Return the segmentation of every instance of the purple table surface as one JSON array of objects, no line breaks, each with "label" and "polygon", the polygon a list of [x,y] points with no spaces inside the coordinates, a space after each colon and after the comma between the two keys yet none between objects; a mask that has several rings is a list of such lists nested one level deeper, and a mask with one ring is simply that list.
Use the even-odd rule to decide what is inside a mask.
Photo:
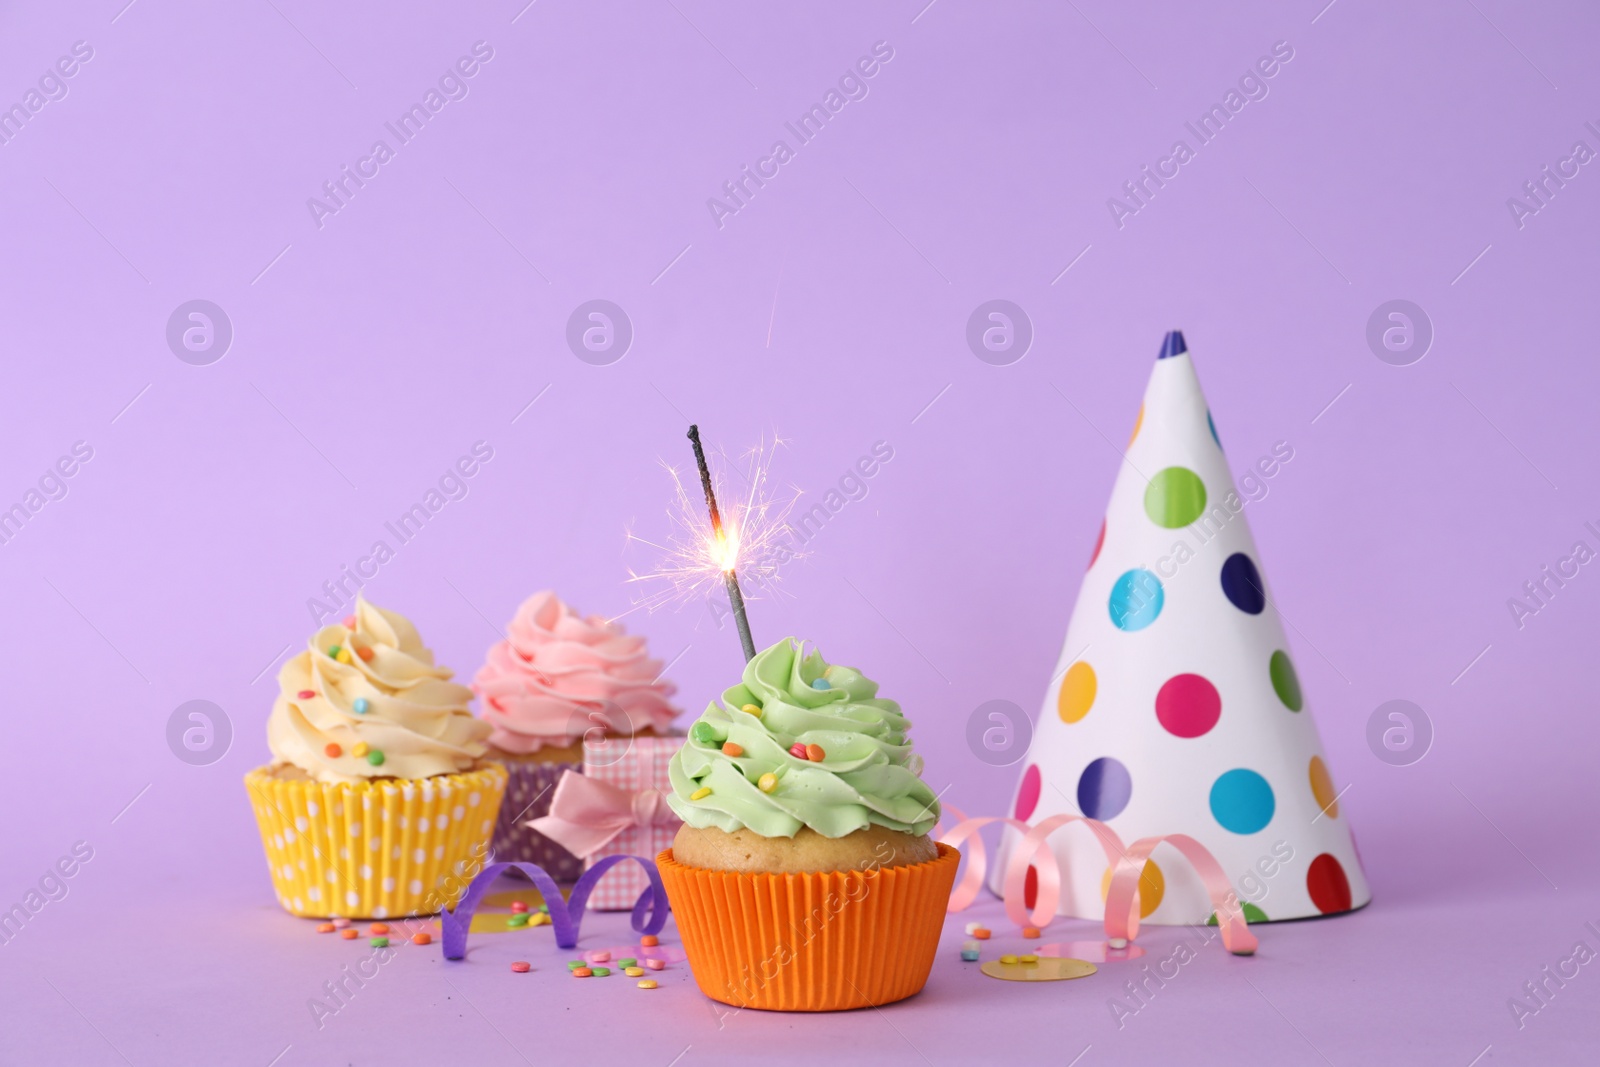
[{"label": "purple table surface", "polygon": [[[576,4],[566,0],[366,3],[22,2],[0,7],[0,311],[7,376],[0,436],[0,677],[6,678],[0,912],[40,894],[0,942],[0,1063],[513,1063],[623,1055],[642,1062],[1440,1063],[1592,1063],[1600,1026],[1600,925],[1594,640],[1600,620],[1600,482],[1593,283],[1600,274],[1600,72],[1592,58],[1600,15],[1583,3],[1040,3]],[[362,565],[371,599],[412,617],[440,660],[468,679],[522,598],[543,587],[648,636],[692,712],[737,678],[739,646],[715,599],[646,614],[625,579],[666,535],[664,461],[688,464],[687,423],[730,454],[777,430],[774,482],[824,506],[778,595],[751,600],[756,641],[807,636],[907,706],[931,784],[973,815],[1005,811],[1019,766],[990,766],[966,746],[968,716],[987,700],[1038,709],[1156,349],[1167,329],[1183,328],[1237,477],[1283,441],[1295,450],[1246,511],[1375,896],[1362,914],[1266,929],[1255,960],[1204,950],[1130,1017],[1112,1007],[1135,967],[1037,989],[996,983],[960,963],[956,916],[925,994],[884,1010],[818,1018],[718,1013],[676,965],[657,991],[568,979],[545,930],[487,938],[461,966],[409,946],[320,1030],[306,1004],[363,948],[316,934],[275,907],[240,777],[262,762],[278,664],[313,631],[315,600]],[[1368,745],[1368,718],[1389,699],[1413,700],[1433,727],[1425,758],[1395,767]],[[968,345],[968,318],[993,298],[1015,302],[1032,330],[1020,360],[991,366]],[[1400,298],[1432,340],[1395,354],[1369,341],[1369,319]],[[614,302],[610,349],[584,348],[582,304]],[[1237,88],[1237,113],[1203,141],[1188,129]],[[837,87],[837,112],[803,140],[788,129]],[[210,702],[211,731],[181,742],[192,700]],[[588,947],[621,942],[622,916],[595,917]],[[1143,940],[1162,959],[1186,933],[1152,927]],[[476,444],[493,455],[460,480],[450,472]],[[988,900],[994,951],[1018,944]],[[893,456],[856,481],[854,464],[875,449]],[[1271,78],[1241,80],[1278,47]]]}]

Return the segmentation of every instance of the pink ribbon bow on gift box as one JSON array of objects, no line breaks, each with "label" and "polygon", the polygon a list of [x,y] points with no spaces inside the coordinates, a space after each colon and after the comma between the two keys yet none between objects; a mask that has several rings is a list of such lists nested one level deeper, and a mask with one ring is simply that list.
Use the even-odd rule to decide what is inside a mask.
[{"label": "pink ribbon bow on gift box", "polygon": [[602,849],[622,832],[636,827],[669,826],[681,821],[666,803],[665,795],[660,790],[646,789],[633,793],[590,776],[568,772],[559,779],[547,815],[528,821],[526,825],[554,841],[578,857],[587,859]]}]

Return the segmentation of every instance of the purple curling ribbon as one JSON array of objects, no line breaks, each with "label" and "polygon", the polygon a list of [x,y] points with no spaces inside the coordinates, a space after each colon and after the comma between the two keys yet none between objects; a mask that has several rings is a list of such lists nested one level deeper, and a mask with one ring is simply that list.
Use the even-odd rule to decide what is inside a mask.
[{"label": "purple curling ribbon", "polygon": [[664,927],[668,912],[668,900],[655,862],[643,856],[611,855],[597,860],[577,881],[570,898],[564,901],[558,885],[540,865],[527,862],[505,862],[488,865],[476,876],[455,908],[441,914],[443,952],[445,959],[458,960],[465,957],[468,932],[477,907],[489,887],[500,874],[513,868],[531,879],[549,908],[557,945],[565,950],[577,946],[580,926],[589,895],[603,875],[622,860],[634,860],[642,866],[650,882],[633,907],[630,921],[633,929],[640,934],[656,934]]}]

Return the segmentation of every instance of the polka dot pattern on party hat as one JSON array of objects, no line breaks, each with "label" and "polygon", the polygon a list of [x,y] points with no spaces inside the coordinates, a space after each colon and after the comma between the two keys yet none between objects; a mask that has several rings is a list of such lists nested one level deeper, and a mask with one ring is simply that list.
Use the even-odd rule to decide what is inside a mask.
[{"label": "polka dot pattern on party hat", "polygon": [[1077,787],[1077,799],[1080,809],[1087,817],[1103,821],[1112,819],[1123,811],[1131,798],[1132,788],[1131,774],[1123,763],[1113,757],[1101,757],[1090,762],[1081,775]]},{"label": "polka dot pattern on party hat", "polygon": [[1162,685],[1156,696],[1155,707],[1158,720],[1169,733],[1179,738],[1194,738],[1204,735],[1216,725],[1222,710],[1221,696],[1210,681],[1198,674],[1186,673],[1173,676]]},{"label": "polka dot pattern on party hat", "polygon": [[1220,575],[1222,589],[1231,604],[1242,611],[1252,615],[1260,614],[1265,605],[1264,587],[1258,570],[1251,558],[1243,553],[1233,553],[1223,564]]},{"label": "polka dot pattern on party hat", "polygon": [[1079,661],[1070,666],[1064,675],[1058,698],[1058,709],[1061,719],[1068,723],[1078,722],[1086,716],[1093,706],[1098,688],[1098,681],[1095,671],[1087,662]]},{"label": "polka dot pattern on party hat", "polygon": [[1110,616],[1114,625],[1125,631],[1138,631],[1152,624],[1161,613],[1165,596],[1162,584],[1155,574],[1145,568],[1134,568],[1121,575],[1114,584],[1109,599]]},{"label": "polka dot pattern on party hat", "polygon": [[[1158,865],[1152,861],[1147,861],[1139,877],[1139,913],[1141,919],[1147,919],[1160,905],[1164,897],[1166,886],[1164,876]],[[1113,868],[1107,867],[1101,879],[1101,895],[1103,900],[1108,897],[1113,875]]]},{"label": "polka dot pattern on party hat", "polygon": [[1287,653],[1282,650],[1277,650],[1272,654],[1269,665],[1270,678],[1274,690],[1284,705],[1292,711],[1299,712],[1303,707],[1303,699],[1296,671]]},{"label": "polka dot pattern on party hat", "polygon": [[1144,501],[1146,513],[1153,522],[1163,527],[1175,529],[1190,525],[1203,513],[1207,497],[1204,484],[1198,475],[1187,468],[1174,466],[1160,470],[1151,478],[1145,492]]},{"label": "polka dot pattern on party hat", "polygon": [[1309,780],[1313,796],[1320,811],[1330,818],[1337,818],[1339,814],[1337,794],[1325,763],[1319,755],[1313,755],[1309,765]]},{"label": "polka dot pattern on party hat", "polygon": [[1236,834],[1253,834],[1263,829],[1271,822],[1275,809],[1275,796],[1266,779],[1254,771],[1242,767],[1227,771],[1217,778],[1210,791],[1209,802],[1212,815],[1223,828]]},{"label": "polka dot pattern on party hat", "polygon": [[1336,858],[1328,853],[1322,853],[1313,860],[1308,869],[1306,882],[1308,893],[1314,905],[1324,914],[1332,914],[1351,910],[1353,901],[1348,878],[1342,866]]},{"label": "polka dot pattern on party hat", "polygon": [[1023,776],[1016,801],[1014,817],[1025,822],[1031,817],[1036,808],[1040,798],[1042,778],[1039,768],[1035,763],[1028,766]]}]

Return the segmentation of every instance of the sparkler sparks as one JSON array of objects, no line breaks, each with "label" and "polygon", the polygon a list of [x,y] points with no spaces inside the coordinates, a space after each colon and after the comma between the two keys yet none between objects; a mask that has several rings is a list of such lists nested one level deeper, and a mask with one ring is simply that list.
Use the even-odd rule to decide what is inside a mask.
[{"label": "sparkler sparks", "polygon": [[765,438],[735,461],[719,450],[713,450],[712,483],[720,508],[720,533],[712,524],[697,472],[690,468],[686,473],[663,461],[674,487],[674,497],[668,508],[669,531],[664,544],[628,531],[627,539],[655,549],[661,556],[653,569],[641,573],[630,569],[628,581],[639,585],[635,606],[651,612],[674,603],[687,603],[703,597],[722,597],[729,573],[737,572],[747,600],[775,595],[780,567],[801,556],[787,521],[801,493],[797,489],[781,497],[775,494],[769,478],[773,452],[787,443],[775,436],[770,441]]}]

